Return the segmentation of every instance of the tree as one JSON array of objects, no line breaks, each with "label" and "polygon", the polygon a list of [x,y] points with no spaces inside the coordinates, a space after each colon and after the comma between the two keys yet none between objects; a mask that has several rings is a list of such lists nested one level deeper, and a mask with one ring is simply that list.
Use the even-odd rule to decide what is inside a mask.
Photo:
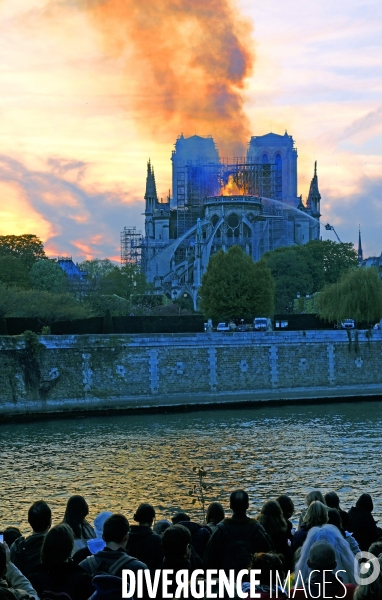
[{"label": "tree", "polygon": [[291,309],[298,292],[303,296],[307,293],[312,294],[321,290],[325,284],[336,282],[342,274],[356,268],[358,264],[357,256],[352,244],[315,240],[306,244],[279,248],[262,256],[271,270],[276,283],[275,303],[276,312],[283,313]]},{"label": "tree", "polygon": [[144,294],[150,287],[147,282],[144,274],[138,265],[129,263],[120,267],[116,266],[103,277],[99,280],[99,288],[101,293],[108,294],[115,294],[128,300],[132,294]]},{"label": "tree", "polygon": [[30,283],[30,279],[28,270],[23,261],[18,258],[8,255],[10,256],[0,256],[0,283],[12,286],[29,287]]},{"label": "tree", "polygon": [[9,315],[15,308],[18,304],[18,291],[13,287],[9,287],[0,283],[0,319],[2,319]]},{"label": "tree", "polygon": [[380,320],[382,316],[382,282],[376,269],[372,268],[358,268],[357,270],[348,272],[336,283],[325,286],[317,298],[318,312],[320,317],[329,321],[339,322],[346,318],[351,318],[359,322],[364,322],[372,324]]},{"label": "tree", "polygon": [[38,318],[43,325],[50,325],[54,322],[63,320],[82,319],[89,317],[89,312],[84,305],[81,305],[72,295],[63,293],[56,294],[45,291],[29,290],[26,290],[17,292],[17,301],[8,315],[8,316],[27,317]]},{"label": "tree", "polygon": [[99,280],[104,277],[116,267],[115,263],[108,259],[94,259],[90,260],[86,260],[77,264],[81,271],[87,272],[88,281],[95,280]]},{"label": "tree", "polygon": [[0,236],[0,256],[12,256],[20,259],[29,270],[37,260],[45,259],[46,257],[42,241],[36,236],[32,234],[26,234],[18,236],[12,235]]},{"label": "tree", "polygon": [[222,249],[210,259],[206,272],[203,276],[200,291],[201,302],[200,307],[203,313],[209,318],[218,318],[227,319],[235,317],[251,318],[255,316],[271,316],[274,309],[274,283],[270,270],[263,261],[256,263],[239,246],[233,246],[225,253]]},{"label": "tree", "polygon": [[34,289],[47,292],[58,293],[66,291],[68,287],[68,279],[67,275],[57,263],[51,260],[41,260],[36,262],[32,267],[30,273],[31,284]]},{"label": "tree", "polygon": [[305,258],[299,251],[299,246],[280,248],[264,255],[263,258],[270,270],[275,282],[275,309],[276,313],[281,313],[290,312],[292,308],[293,299],[296,298],[298,292],[305,295],[308,292],[312,292],[313,280],[309,266]]}]

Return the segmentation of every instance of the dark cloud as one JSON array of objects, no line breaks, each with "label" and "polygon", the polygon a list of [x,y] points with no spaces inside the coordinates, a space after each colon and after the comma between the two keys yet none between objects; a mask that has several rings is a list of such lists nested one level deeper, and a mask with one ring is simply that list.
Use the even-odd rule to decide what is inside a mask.
[{"label": "dark cloud", "polygon": [[[87,249],[94,257],[115,257],[120,255],[120,233],[124,226],[137,226],[138,230],[143,226],[142,214],[144,207],[143,203],[133,199],[126,191],[118,188],[103,192],[97,191],[95,183],[91,186],[80,182],[85,173],[86,164],[79,161],[67,161],[56,158],[52,158],[47,161],[47,171],[32,171],[20,162],[7,156],[0,155],[0,181],[17,186],[30,206],[52,224],[54,234],[46,243],[47,248],[54,248],[62,255],[71,255],[77,260],[83,259]],[[39,231],[27,232],[39,235]]]}]

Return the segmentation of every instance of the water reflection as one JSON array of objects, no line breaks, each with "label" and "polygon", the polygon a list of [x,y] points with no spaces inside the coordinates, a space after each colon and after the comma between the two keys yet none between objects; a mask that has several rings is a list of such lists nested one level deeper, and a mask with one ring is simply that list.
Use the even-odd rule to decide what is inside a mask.
[{"label": "water reflection", "polygon": [[343,508],[350,508],[362,491],[370,493],[374,499],[376,518],[382,514],[382,503],[380,499],[381,479],[378,464],[382,448],[381,436],[382,404],[376,401],[356,404],[282,407],[231,411],[215,411],[169,415],[125,416],[89,418],[0,426],[1,481],[0,488],[0,529],[10,525],[27,527],[26,513],[32,501],[43,498],[52,506],[55,522],[61,520],[67,498],[74,493],[82,493],[89,503],[91,519],[101,510],[123,511],[130,519],[140,501],[149,501],[155,505],[159,517],[168,516],[181,507],[192,514],[198,514],[198,508],[192,505],[188,492],[194,482],[193,465],[203,465],[208,471],[208,482],[214,486],[208,500],[218,499],[226,506],[229,492],[236,487],[243,487],[250,492],[252,515],[257,513],[263,501],[284,492],[291,495],[298,509],[302,508],[306,492],[317,486],[323,491],[338,490]]}]

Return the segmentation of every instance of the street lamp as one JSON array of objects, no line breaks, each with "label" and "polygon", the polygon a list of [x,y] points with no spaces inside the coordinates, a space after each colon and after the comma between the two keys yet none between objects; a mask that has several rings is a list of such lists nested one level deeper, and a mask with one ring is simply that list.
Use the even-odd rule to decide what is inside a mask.
[{"label": "street lamp", "polygon": [[300,292],[297,292],[297,299],[301,298],[300,297]]}]

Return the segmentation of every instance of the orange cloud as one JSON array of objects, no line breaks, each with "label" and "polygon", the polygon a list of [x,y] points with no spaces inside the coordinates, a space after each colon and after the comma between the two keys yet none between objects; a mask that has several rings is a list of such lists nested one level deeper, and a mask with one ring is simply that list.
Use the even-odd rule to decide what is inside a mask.
[{"label": "orange cloud", "polygon": [[85,7],[92,21],[102,32],[106,48],[112,55],[123,56],[126,62],[124,86],[131,99],[138,123],[153,135],[172,142],[182,130],[186,134],[212,134],[223,154],[242,154],[250,134],[249,122],[244,112],[244,92],[247,80],[253,72],[254,56],[251,25],[240,14],[238,7],[230,0],[152,0],[148,2],[137,2],[133,0],[106,0],[102,2],[77,1]]}]

